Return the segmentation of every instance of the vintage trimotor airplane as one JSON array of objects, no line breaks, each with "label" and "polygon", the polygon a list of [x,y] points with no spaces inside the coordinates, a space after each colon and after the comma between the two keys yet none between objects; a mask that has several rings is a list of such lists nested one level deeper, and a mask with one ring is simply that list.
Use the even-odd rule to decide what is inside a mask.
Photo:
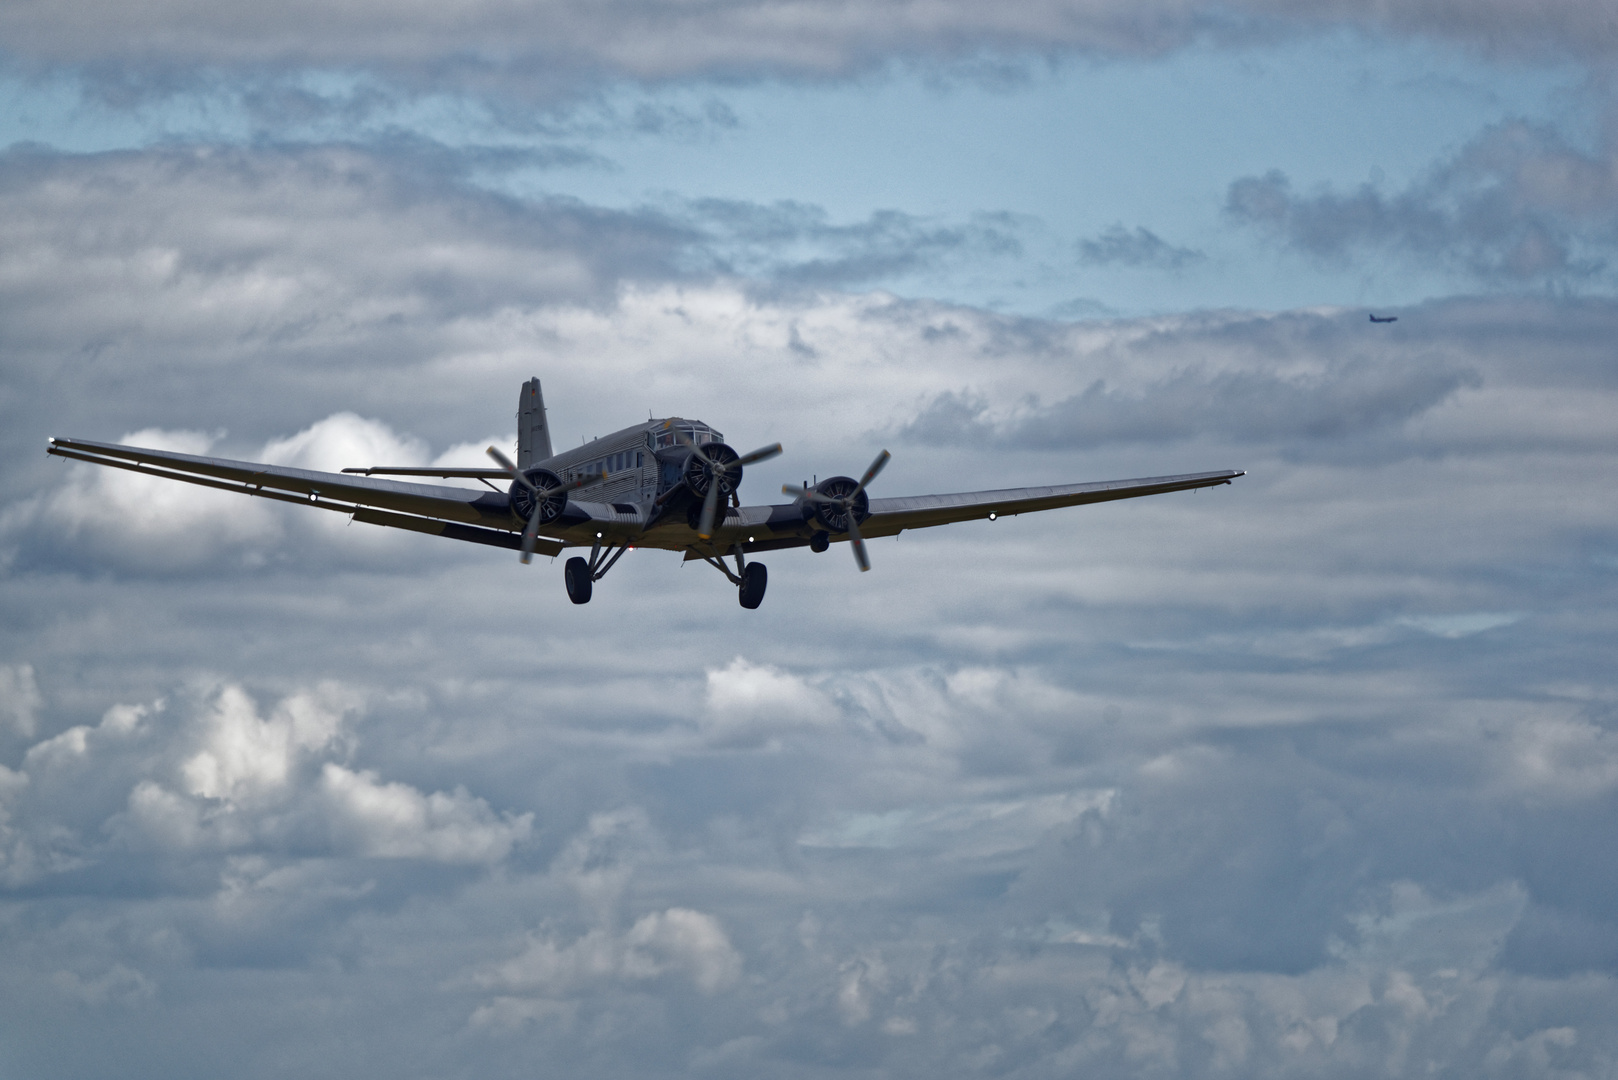
[{"label": "vintage trimotor airplane", "polygon": [[[493,446],[487,451],[499,468],[353,467],[336,474],[65,438],[50,439],[48,454],[348,514],[352,520],[518,550],[525,564],[535,552],[554,556],[569,548],[590,548],[590,556],[568,558],[563,576],[572,603],[588,603],[596,582],[632,547],[675,550],[716,567],[737,587],[742,607],[758,608],[768,583],[764,564],[746,561],[750,553],[805,546],[822,553],[834,542],[848,541],[861,572],[871,568],[863,539],[954,522],[1223,485],[1246,473],[1230,470],[1109,482],[874,499],[865,491],[891,456],[883,449],[860,479],[837,475],[815,484],[782,488],[795,499],[787,504],[742,506],[736,494],[745,466],[780,454],[780,443],[739,455],[706,423],[680,418],[649,420],[561,453],[553,453],[540,383],[535,377],[521,388],[516,462]],[[409,476],[481,481],[490,491],[380,479],[374,476]],[[504,491],[490,481],[509,481]]]}]

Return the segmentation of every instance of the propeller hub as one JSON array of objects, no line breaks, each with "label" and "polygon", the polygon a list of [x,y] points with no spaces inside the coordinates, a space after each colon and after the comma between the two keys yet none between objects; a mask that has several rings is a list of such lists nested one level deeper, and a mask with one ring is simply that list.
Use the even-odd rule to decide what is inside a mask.
[{"label": "propeller hub", "polygon": [[688,488],[701,499],[707,495],[710,486],[717,479],[721,495],[727,498],[735,493],[742,479],[743,469],[739,454],[731,447],[722,443],[710,443],[693,448],[693,452],[687,459],[683,474]]},{"label": "propeller hub", "polygon": [[512,512],[525,523],[535,514],[536,500],[539,507],[539,525],[549,524],[562,514],[567,504],[567,487],[559,476],[547,470],[537,469],[522,474],[528,483],[514,479],[508,490]]},{"label": "propeller hub", "polygon": [[806,502],[805,508],[815,520],[831,534],[847,533],[851,514],[856,525],[869,517],[869,497],[854,478],[843,476],[835,476],[820,482],[813,490],[823,498]]}]

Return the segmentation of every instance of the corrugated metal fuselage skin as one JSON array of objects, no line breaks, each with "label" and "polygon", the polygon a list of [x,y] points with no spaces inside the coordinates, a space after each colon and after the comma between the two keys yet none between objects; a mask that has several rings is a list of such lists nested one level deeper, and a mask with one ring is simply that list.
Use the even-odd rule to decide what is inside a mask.
[{"label": "corrugated metal fuselage skin", "polygon": [[[691,450],[671,438],[670,427],[676,425],[697,442],[722,441],[722,436],[705,423],[681,418],[654,419],[598,438],[534,464],[567,479],[606,473],[606,480],[586,484],[569,492],[569,503],[590,503],[597,516],[589,521],[572,521],[569,513],[542,532],[572,546],[593,542],[598,531],[603,542],[677,550],[696,548],[726,552],[739,543],[751,551],[769,540],[787,539],[789,547],[803,545],[812,531],[796,506],[753,507],[743,511],[727,507],[712,541],[702,541],[690,523],[689,508],[697,501],[686,491],[676,492],[660,506],[657,501],[679,485]],[[615,512],[605,521],[598,514],[609,506]]]},{"label": "corrugated metal fuselage skin", "polygon": [[546,469],[569,481],[581,475],[607,474],[605,481],[590,483],[570,493],[570,499],[591,502],[634,504],[638,507],[653,502],[660,493],[659,470],[654,453],[655,431],[663,426],[663,421],[652,421],[621,430],[534,463],[536,467]]}]

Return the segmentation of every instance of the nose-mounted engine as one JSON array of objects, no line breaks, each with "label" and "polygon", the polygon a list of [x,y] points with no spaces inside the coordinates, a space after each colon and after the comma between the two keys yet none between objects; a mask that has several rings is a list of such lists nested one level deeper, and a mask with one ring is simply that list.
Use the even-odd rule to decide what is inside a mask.
[{"label": "nose-mounted engine", "polygon": [[542,525],[549,524],[561,516],[567,505],[567,487],[562,479],[554,473],[544,469],[532,469],[523,474],[529,481],[528,485],[514,480],[509,489],[511,511],[525,523],[533,517],[537,499],[540,509],[538,524]]},{"label": "nose-mounted engine", "polygon": [[699,498],[705,498],[711,485],[717,480],[722,498],[729,499],[736,491],[742,478],[743,466],[738,453],[726,444],[718,442],[702,444],[700,454],[694,451],[687,456],[683,471],[683,479],[689,490]]}]

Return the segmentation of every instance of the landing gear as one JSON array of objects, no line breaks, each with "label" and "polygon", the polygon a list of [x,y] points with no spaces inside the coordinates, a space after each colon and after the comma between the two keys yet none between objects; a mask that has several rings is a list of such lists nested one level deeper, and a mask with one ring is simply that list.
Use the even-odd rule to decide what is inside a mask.
[{"label": "landing gear", "polygon": [[738,588],[738,597],[742,608],[755,609],[759,607],[765,594],[767,583],[767,570],[763,564],[746,562],[741,546],[737,545],[732,550],[738,569],[733,573],[725,564],[722,556],[697,553],[702,560],[720,571]]},{"label": "landing gear", "polygon": [[755,609],[759,607],[765,594],[767,583],[767,571],[764,565],[756,562],[745,566],[739,587],[739,601],[742,608]]},{"label": "landing gear", "polygon": [[583,557],[573,557],[567,561],[564,572],[567,594],[572,603],[579,605],[588,603],[592,597],[593,587],[593,576],[588,562]]},{"label": "landing gear", "polygon": [[812,551],[816,553],[822,553],[829,549],[830,541],[829,535],[826,531],[822,530],[812,534],[809,541],[809,545]]},{"label": "landing gear", "polygon": [[608,541],[604,548],[602,534],[598,533],[589,560],[579,557],[570,558],[565,565],[564,575],[567,592],[570,600],[577,605],[588,603],[592,595],[594,581],[601,579],[630,547],[630,540],[623,540],[614,552],[612,548],[613,541]]}]

